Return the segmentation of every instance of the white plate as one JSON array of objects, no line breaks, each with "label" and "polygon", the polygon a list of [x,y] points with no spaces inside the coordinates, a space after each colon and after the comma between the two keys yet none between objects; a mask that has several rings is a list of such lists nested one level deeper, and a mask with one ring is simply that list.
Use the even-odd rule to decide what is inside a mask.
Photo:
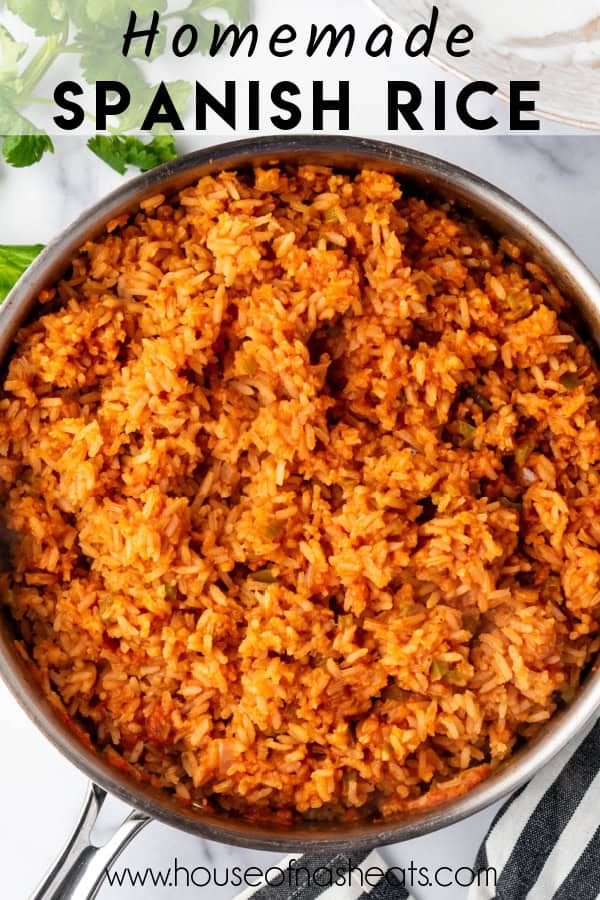
[{"label": "white plate", "polygon": [[[460,11],[460,0],[438,3],[439,18],[430,58],[448,71],[467,80],[486,80],[498,85],[498,94],[507,99],[510,80],[540,81],[540,92],[536,106],[539,115],[579,127],[600,130],[600,0],[598,0],[598,16],[584,28],[575,29],[571,32],[543,37],[516,39],[499,44],[477,26],[472,17]],[[374,5],[405,32],[422,23],[430,21],[433,3],[429,0],[370,0]],[[475,31],[475,38],[470,45],[471,53],[455,60],[446,53],[445,41],[452,28],[461,23],[468,23]],[[550,55],[560,61],[546,61]],[[484,4],[493,0],[480,0]]]}]

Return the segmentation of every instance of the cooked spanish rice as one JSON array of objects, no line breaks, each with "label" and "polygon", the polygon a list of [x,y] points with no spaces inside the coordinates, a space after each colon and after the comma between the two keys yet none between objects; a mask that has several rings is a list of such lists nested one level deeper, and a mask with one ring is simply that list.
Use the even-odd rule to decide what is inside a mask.
[{"label": "cooked spanish rice", "polygon": [[310,166],[208,176],[173,197],[154,196],[81,249],[65,279],[41,294],[39,315],[18,334],[0,399],[0,471],[5,525],[12,537],[12,571],[4,576],[3,599],[46,691],[113,762],[193,805],[286,824],[297,818],[383,817],[430,806],[478,784],[573,695],[599,647],[600,588],[599,375],[589,349],[572,328],[570,309],[546,274],[505,238],[496,239],[448,204],[407,191],[389,174],[366,170],[353,176]]}]

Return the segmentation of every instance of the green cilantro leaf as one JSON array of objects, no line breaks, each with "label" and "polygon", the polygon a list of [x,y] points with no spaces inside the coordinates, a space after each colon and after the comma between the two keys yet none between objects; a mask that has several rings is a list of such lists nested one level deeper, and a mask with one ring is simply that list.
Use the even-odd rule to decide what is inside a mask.
[{"label": "green cilantro leaf", "polygon": [[250,17],[250,5],[249,0],[191,0],[188,6],[174,13],[180,18],[194,23],[198,30],[198,40],[197,49],[200,54],[204,55],[208,53],[213,39],[215,20],[211,14],[218,9],[224,11],[232,22],[240,26],[247,24]]},{"label": "green cilantro leaf", "polygon": [[[193,91],[192,85],[189,82],[181,80],[178,80],[165,83],[170,96],[180,117],[183,118]],[[153,132],[157,134],[167,133],[171,133],[171,125],[162,122],[154,127]],[[154,96],[157,86],[155,85],[150,87],[150,99]],[[144,114],[144,116],[147,110],[147,105]],[[140,121],[143,121],[143,115]]]},{"label": "green cilantro leaf", "polygon": [[13,105],[13,93],[3,85],[0,91],[0,137],[2,141],[2,154],[7,162],[14,166],[19,167],[27,166],[39,160],[46,151],[54,152],[53,144],[49,137],[15,109]]},{"label": "green cilantro leaf", "polygon": [[87,32],[93,35],[93,29],[100,28],[108,32],[118,32],[121,36],[128,23],[131,9],[136,13],[138,25],[146,21],[150,22],[154,9],[161,14],[167,10],[167,0],[131,0],[126,4],[121,0],[64,0],[69,15],[76,28],[82,32]]},{"label": "green cilantro leaf", "polygon": [[162,27],[152,45],[150,56],[145,56],[145,40],[133,41],[127,57],[121,55],[122,33],[103,29],[97,25],[89,26],[90,30],[79,30],[73,45],[80,55],[83,72],[88,81],[113,79],[122,80],[129,86],[129,79],[139,77],[132,70],[137,68],[135,60],[146,63],[152,61],[164,52],[167,38],[167,29]]},{"label": "green cilantro leaf", "polygon": [[44,245],[37,244],[28,246],[0,246],[0,302],[4,301],[9,292],[22,274],[41,251]]},{"label": "green cilantro leaf", "polygon": [[226,11],[233,22],[239,25],[247,23],[250,17],[250,9],[249,0],[218,0],[217,7]]},{"label": "green cilantro leaf", "polygon": [[11,94],[2,88],[0,92],[0,136],[2,136],[2,155],[7,162],[16,167],[28,166],[38,161],[46,151],[54,152],[54,148],[50,138],[16,110],[10,100]]},{"label": "green cilantro leaf", "polygon": [[[118,128],[120,132],[139,131],[157,89],[157,85],[151,85],[144,81],[144,84],[136,85],[132,94],[130,106],[125,112],[118,117]],[[182,80],[167,82],[166,86],[180,116],[183,117],[193,89],[190,83]],[[154,134],[171,132],[170,126],[166,123],[156,126],[153,130]]]},{"label": "green cilantro leaf", "polygon": [[92,23],[96,23],[104,28],[124,32],[129,20],[129,15],[131,10],[136,13],[138,23],[151,19],[154,10],[163,13],[167,7],[167,0],[133,0],[125,5],[122,0],[83,0],[77,0],[79,6],[84,8],[88,20]]},{"label": "green cilantro leaf", "polygon": [[15,167],[27,167],[39,161],[46,151],[54,153],[54,146],[49,136],[44,133],[35,133],[37,134],[5,135],[2,141],[2,153],[6,162]]},{"label": "green cilantro leaf", "polygon": [[128,165],[129,137],[117,135],[96,135],[88,140],[87,145],[95,154],[112,168],[120,174],[124,174]]},{"label": "green cilantro leaf", "polygon": [[19,71],[18,65],[19,61],[27,50],[27,43],[18,43],[4,26],[0,25],[0,81],[4,81],[13,82],[17,79]]},{"label": "green cilantro leaf", "polygon": [[[146,43],[144,39],[133,41],[130,47],[128,55],[128,59],[137,59],[143,62],[151,62],[159,57],[164,53],[166,47],[168,32],[165,25],[161,26],[157,35],[152,44],[152,48],[149,56],[145,56]],[[121,48],[121,39],[119,36],[119,48]],[[114,36],[112,39],[112,45],[114,48]]]},{"label": "green cilantro leaf", "polygon": [[88,147],[100,158],[119,173],[124,174],[128,165],[136,166],[143,172],[177,157],[173,135],[158,135],[146,144],[139,138],[131,135],[97,135],[88,141]]},{"label": "green cilantro leaf", "polygon": [[[72,22],[77,29],[76,46],[81,50],[94,51],[96,56],[104,56],[104,68],[115,68],[115,55],[119,53],[131,10],[136,11],[138,28],[150,23],[153,11],[164,13],[167,8],[167,0],[134,0],[126,5],[120,0],[65,0],[66,5]],[[145,62],[154,59],[162,53],[166,45],[167,29],[161,23],[150,57],[144,56],[145,40],[133,41],[129,54],[129,59],[138,58]]]},{"label": "green cilantro leaf", "polygon": [[191,9],[191,18],[197,28],[198,36],[197,50],[202,56],[207,55],[212,44],[214,33],[214,21],[209,19],[203,15],[198,16],[194,18],[194,14],[195,10]]},{"label": "green cilantro leaf", "polygon": [[87,29],[92,24],[87,14],[87,4],[81,0],[64,0],[67,13],[71,21],[75,28],[81,31]]},{"label": "green cilantro leaf", "polygon": [[19,133],[30,133],[35,130],[33,125],[15,109],[13,103],[17,97],[9,86],[2,85],[0,92],[0,135],[4,134]]},{"label": "green cilantro leaf", "polygon": [[62,32],[64,25],[64,10],[62,2],[48,2],[48,0],[8,0],[8,9],[18,16],[40,36],[46,36]]},{"label": "green cilantro leaf", "polygon": [[147,171],[161,164],[176,158],[178,154],[175,145],[174,136],[165,134],[156,136],[146,145],[139,139],[134,138],[135,143],[131,145],[128,160],[129,164],[139,167],[142,172]]},{"label": "green cilantro leaf", "polygon": [[91,84],[97,81],[110,80],[120,81],[133,93],[141,87],[145,86],[146,82],[137,64],[132,60],[124,57],[119,53],[114,53],[114,47],[104,46],[100,44],[81,45],[78,41],[78,47],[81,51],[80,63],[85,79]]}]

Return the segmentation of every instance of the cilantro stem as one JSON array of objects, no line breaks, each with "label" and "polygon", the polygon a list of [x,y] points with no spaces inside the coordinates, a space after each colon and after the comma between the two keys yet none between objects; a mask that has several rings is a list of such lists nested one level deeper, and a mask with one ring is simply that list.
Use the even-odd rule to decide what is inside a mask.
[{"label": "cilantro stem", "polygon": [[45,105],[51,106],[54,105],[54,102],[46,98],[34,97],[26,97],[19,95],[19,100],[20,104],[24,107],[30,104]]},{"label": "cilantro stem", "polygon": [[66,34],[51,34],[34,56],[23,73],[20,93],[27,95],[32,90],[52,64],[58,54],[66,39]]},{"label": "cilantro stem", "polygon": [[[19,100],[22,107],[26,107],[31,104],[50,106],[55,106],[54,101],[46,98],[36,97],[31,96],[25,97],[19,96]],[[96,116],[87,110],[84,110],[84,114],[87,119],[92,122],[96,121]]]}]

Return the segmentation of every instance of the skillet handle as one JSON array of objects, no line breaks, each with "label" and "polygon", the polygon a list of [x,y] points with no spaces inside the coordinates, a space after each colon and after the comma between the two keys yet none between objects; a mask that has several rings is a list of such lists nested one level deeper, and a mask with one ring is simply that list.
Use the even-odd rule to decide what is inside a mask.
[{"label": "skillet handle", "polygon": [[103,847],[96,847],[91,840],[91,833],[107,795],[105,791],[95,784],[91,784],[78,822],[65,847],[37,890],[32,894],[30,900],[93,900],[97,895],[105,876],[106,869],[120,854],[135,836],[151,821],[150,817],[137,810],[133,810]]}]

